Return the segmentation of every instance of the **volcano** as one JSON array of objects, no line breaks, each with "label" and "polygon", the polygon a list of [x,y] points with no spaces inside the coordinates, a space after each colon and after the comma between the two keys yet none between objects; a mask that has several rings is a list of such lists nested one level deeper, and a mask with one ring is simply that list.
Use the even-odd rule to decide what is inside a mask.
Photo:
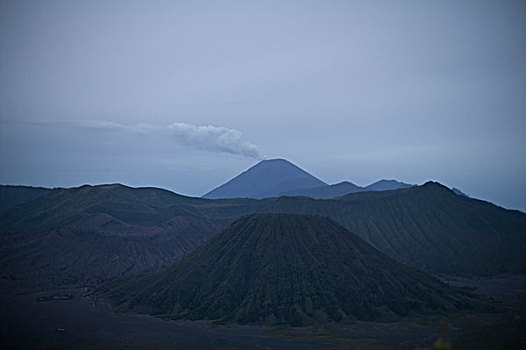
[{"label": "volcano", "polygon": [[284,192],[302,188],[311,188],[315,187],[326,186],[327,184],[290,162],[284,159],[272,159],[268,160],[264,160],[255,165],[226,183],[205,194],[203,198],[213,199],[224,198],[266,198],[279,196]]},{"label": "volcano", "polygon": [[468,298],[458,294],[435,278],[423,272],[396,262],[330,219],[318,216],[273,213],[246,215],[209,240],[169,269],[137,283],[132,299],[118,301],[121,309],[177,319],[203,319],[244,324],[282,324],[296,326],[354,320],[390,320],[415,313],[438,313],[466,308]]}]

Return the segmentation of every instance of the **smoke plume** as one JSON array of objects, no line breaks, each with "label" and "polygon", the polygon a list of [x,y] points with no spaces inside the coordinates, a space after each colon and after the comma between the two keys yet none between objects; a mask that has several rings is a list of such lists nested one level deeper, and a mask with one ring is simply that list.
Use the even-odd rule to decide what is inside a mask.
[{"label": "smoke plume", "polygon": [[168,127],[171,133],[179,143],[198,149],[216,152],[223,152],[240,155],[257,159],[262,159],[261,152],[257,146],[243,139],[242,133],[235,129],[225,127],[209,125],[207,126],[198,126],[180,122],[176,122]]}]

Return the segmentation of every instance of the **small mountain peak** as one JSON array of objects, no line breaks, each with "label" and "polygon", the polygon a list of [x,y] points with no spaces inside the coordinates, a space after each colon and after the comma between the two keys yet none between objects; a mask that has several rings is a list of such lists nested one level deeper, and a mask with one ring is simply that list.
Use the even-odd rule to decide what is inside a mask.
[{"label": "small mountain peak", "polygon": [[457,195],[465,197],[470,198],[470,197],[458,189],[454,187],[450,188],[436,181],[432,181],[430,180],[425,183],[421,186],[419,187],[430,189],[435,189],[446,190],[454,193]]},{"label": "small mountain peak", "polygon": [[356,185],[354,184],[349,181],[342,181],[340,182],[339,182],[333,185],[333,186],[340,185]]},{"label": "small mountain peak", "polygon": [[84,184],[80,186],[79,186],[75,188],[75,187],[70,188],[72,189],[88,189],[93,187],[95,187],[89,184]]},{"label": "small mountain peak", "polygon": [[260,163],[264,163],[279,162],[289,163],[292,164],[291,162],[283,158],[273,158],[271,159],[265,159],[261,161],[260,162]]},{"label": "small mountain peak", "polygon": [[251,168],[247,169],[249,170],[253,168],[258,168],[267,166],[271,166],[275,167],[278,166],[282,166],[297,167],[296,165],[289,161],[285,159],[281,158],[274,158],[272,159],[266,159],[262,160],[257,163]]},{"label": "small mountain peak", "polygon": [[102,184],[94,187],[99,187],[105,189],[125,188],[131,188],[129,187],[119,183],[114,183],[112,184]]},{"label": "small mountain peak", "polygon": [[421,186],[427,186],[440,185],[440,183],[436,181],[430,180],[426,182]]},{"label": "small mountain peak", "polygon": [[413,186],[413,185],[398,181],[399,180],[391,179],[382,179],[380,180],[375,182],[365,187],[364,190],[369,191],[373,191],[394,190],[404,188],[414,187]]},{"label": "small mountain peak", "polygon": [[394,184],[409,185],[405,183],[394,179],[381,179],[374,183],[373,184],[373,185],[380,184]]},{"label": "small mountain peak", "polygon": [[261,161],[224,184],[207,193],[202,197],[211,199],[222,198],[267,198],[279,196],[281,193],[299,188],[310,188],[328,185],[289,161],[281,158],[275,158]]},{"label": "small mountain peak", "polygon": [[444,188],[449,190],[449,188],[448,188],[442,184],[436,181],[432,181],[430,180],[423,184],[422,187],[435,188]]},{"label": "small mountain peak", "polygon": [[291,191],[282,192],[280,195],[291,196],[300,196],[309,197],[317,199],[329,199],[343,196],[350,193],[359,192],[363,190],[363,188],[352,183],[348,181],[342,181],[342,182],[330,185],[326,185],[318,187],[308,188],[298,188]]}]

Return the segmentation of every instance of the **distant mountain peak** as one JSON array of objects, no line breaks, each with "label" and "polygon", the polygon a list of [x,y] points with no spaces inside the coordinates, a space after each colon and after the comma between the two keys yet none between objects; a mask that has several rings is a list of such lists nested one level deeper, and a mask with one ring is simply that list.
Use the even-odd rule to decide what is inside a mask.
[{"label": "distant mountain peak", "polygon": [[406,184],[402,182],[394,179],[382,179],[372,183],[375,184]]},{"label": "distant mountain peak", "polygon": [[425,182],[421,187],[426,188],[436,188],[445,189],[449,191],[453,191],[450,188],[444,185],[439,182],[430,180],[430,181]]},{"label": "distant mountain peak", "polygon": [[421,186],[438,186],[436,185],[444,187],[447,187],[441,184],[441,183],[437,181],[430,180],[426,182]]},{"label": "distant mountain peak", "polygon": [[272,158],[270,159],[264,159],[259,162],[260,163],[280,162],[282,162],[294,165],[294,164],[287,160],[283,158]]},{"label": "distant mountain peak", "polygon": [[365,191],[377,191],[392,190],[404,188],[408,188],[414,186],[414,185],[409,184],[392,179],[382,179],[380,180],[375,182],[365,187],[364,188]]},{"label": "distant mountain peak", "polygon": [[447,189],[447,190],[451,191],[456,194],[467,198],[471,198],[469,196],[457,188],[454,187],[450,188],[438,182],[434,181],[428,181],[422,186],[431,187],[439,187],[443,189]]},{"label": "distant mountain peak", "polygon": [[268,159],[261,161],[224,184],[207,193],[202,197],[211,199],[224,198],[265,198],[279,196],[281,193],[298,188],[307,188],[323,186],[328,184],[320,180],[286,159],[277,158],[275,159]]},{"label": "distant mountain peak", "polygon": [[332,185],[326,185],[317,187],[305,188],[301,188],[289,191],[283,192],[279,195],[292,196],[300,196],[309,197],[317,199],[328,199],[343,196],[352,193],[359,192],[364,189],[348,181],[343,181]]},{"label": "distant mountain peak", "polygon": [[336,183],[331,186],[340,186],[347,185],[358,186],[349,181],[342,181],[337,183]]}]

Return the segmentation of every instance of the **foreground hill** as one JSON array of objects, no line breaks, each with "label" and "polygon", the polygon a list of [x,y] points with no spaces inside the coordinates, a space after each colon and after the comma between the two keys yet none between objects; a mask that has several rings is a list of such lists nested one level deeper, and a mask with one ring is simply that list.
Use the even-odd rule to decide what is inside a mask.
[{"label": "foreground hill", "polygon": [[220,198],[266,198],[279,196],[281,193],[299,188],[307,188],[323,186],[327,184],[320,180],[288,161],[283,159],[272,159],[270,160],[264,160],[222,185],[204,195],[203,198],[215,199]]},{"label": "foreground hill", "polygon": [[[457,310],[467,307],[467,299],[456,294],[436,279],[422,272],[395,262],[335,222],[324,217],[286,214],[258,214],[241,218],[166,271],[144,280],[136,286],[136,295],[130,300],[123,299],[121,291],[113,292],[113,297],[122,309],[149,313],[172,318],[205,319],[227,322],[302,325],[353,320],[388,320],[415,313]],[[129,293],[129,284],[124,292]]]}]

